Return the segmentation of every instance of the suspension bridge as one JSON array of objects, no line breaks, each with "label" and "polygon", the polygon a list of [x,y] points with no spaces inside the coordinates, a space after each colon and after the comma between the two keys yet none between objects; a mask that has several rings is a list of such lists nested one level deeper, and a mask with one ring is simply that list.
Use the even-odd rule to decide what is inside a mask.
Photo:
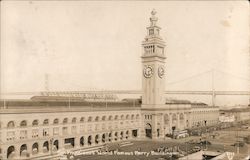
[{"label": "suspension bridge", "polygon": [[[222,71],[213,69],[204,72],[193,75],[184,79],[178,80],[174,82],[167,83],[167,85],[171,85],[181,83],[195,78],[205,74],[211,73],[212,75],[211,80],[212,78],[212,86],[211,90],[169,90],[165,91],[166,96],[167,95],[207,95],[212,97],[211,101],[213,106],[215,106],[216,98],[216,96],[220,95],[241,96],[249,96],[250,98],[250,86],[248,86],[248,90],[243,91],[225,90],[216,90],[214,84],[214,80],[215,72],[223,73],[232,77],[246,81],[250,83],[250,79]],[[56,96],[77,97],[83,97],[83,95],[90,94],[98,96],[99,95],[108,95],[115,94],[113,95],[126,94],[141,95],[143,91],[139,90],[105,90],[91,89],[93,90],[77,91],[51,91],[31,92],[9,92],[1,93],[1,96],[18,96],[22,95],[39,96]],[[47,81],[46,84],[48,83]]]}]

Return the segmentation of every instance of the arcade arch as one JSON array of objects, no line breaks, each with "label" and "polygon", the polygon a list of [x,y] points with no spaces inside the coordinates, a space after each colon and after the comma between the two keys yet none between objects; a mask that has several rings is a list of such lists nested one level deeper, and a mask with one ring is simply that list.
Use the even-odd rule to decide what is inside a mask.
[{"label": "arcade arch", "polygon": [[151,124],[147,123],[145,127],[145,129],[146,137],[151,138],[152,138],[152,128]]}]

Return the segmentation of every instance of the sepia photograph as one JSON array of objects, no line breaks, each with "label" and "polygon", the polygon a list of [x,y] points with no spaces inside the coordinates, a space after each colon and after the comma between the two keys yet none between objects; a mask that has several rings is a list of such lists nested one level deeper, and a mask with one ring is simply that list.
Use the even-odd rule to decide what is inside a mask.
[{"label": "sepia photograph", "polygon": [[250,9],[248,0],[230,1],[196,1],[190,0],[148,1],[121,1],[47,0],[1,0],[0,5],[0,160],[250,160]]}]

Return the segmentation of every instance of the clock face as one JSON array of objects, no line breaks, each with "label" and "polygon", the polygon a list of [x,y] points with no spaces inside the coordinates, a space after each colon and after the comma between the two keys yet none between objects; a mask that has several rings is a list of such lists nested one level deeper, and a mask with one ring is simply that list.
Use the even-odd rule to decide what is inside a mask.
[{"label": "clock face", "polygon": [[160,66],[158,69],[158,75],[161,79],[162,78],[165,72],[164,67],[165,66]]},{"label": "clock face", "polygon": [[149,66],[145,66],[143,72],[144,77],[149,78],[153,75],[153,67],[148,65]]}]

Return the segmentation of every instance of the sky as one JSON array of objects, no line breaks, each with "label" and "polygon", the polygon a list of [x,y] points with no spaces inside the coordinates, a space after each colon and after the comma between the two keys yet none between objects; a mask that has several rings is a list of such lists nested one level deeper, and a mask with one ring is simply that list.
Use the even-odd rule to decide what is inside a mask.
[{"label": "sky", "polygon": [[[48,75],[47,86],[50,91],[81,91],[93,89],[114,90],[140,90],[142,74],[141,59],[142,51],[141,44],[146,34],[146,28],[149,24],[150,11],[154,8],[157,12],[158,24],[162,29],[160,34],[166,42],[166,90],[212,90],[212,69],[214,73],[214,90],[239,90],[246,91],[250,90],[249,47],[249,5],[247,1],[162,1],[30,1],[1,1],[1,92],[33,92],[44,91],[46,87],[46,75]],[[248,104],[249,98],[245,96],[219,96],[216,101],[222,105],[231,104]],[[184,96],[180,98],[211,103],[208,96]],[[180,97],[172,94],[172,98]]]}]

